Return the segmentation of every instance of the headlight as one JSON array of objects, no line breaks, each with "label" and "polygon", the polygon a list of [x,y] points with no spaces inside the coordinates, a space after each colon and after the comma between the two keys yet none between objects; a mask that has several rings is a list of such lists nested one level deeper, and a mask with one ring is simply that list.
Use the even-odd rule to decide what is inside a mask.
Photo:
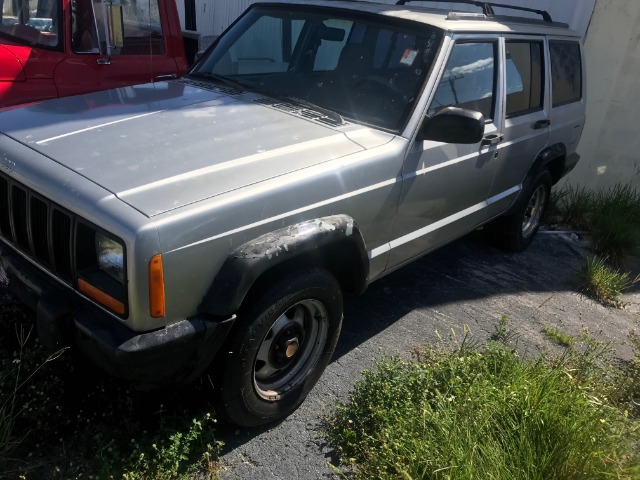
[{"label": "headlight", "polygon": [[81,220],[77,222],[75,243],[76,269],[77,274],[76,285],[79,291],[106,307],[123,318],[127,317],[126,250],[124,241],[105,231]]},{"label": "headlight", "polygon": [[95,242],[98,267],[104,272],[120,283],[124,285],[124,248],[122,244],[100,232],[96,232],[95,237]]}]

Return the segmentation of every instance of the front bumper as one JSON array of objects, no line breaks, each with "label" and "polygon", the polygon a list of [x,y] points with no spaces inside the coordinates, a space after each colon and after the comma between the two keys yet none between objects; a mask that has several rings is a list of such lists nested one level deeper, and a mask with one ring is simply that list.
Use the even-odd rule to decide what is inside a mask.
[{"label": "front bumper", "polygon": [[213,360],[223,343],[233,323],[235,316],[222,320],[200,316],[188,318],[161,329],[142,333],[132,331],[91,303],[76,295],[73,291],[57,283],[0,241],[0,264],[9,279],[9,287],[12,293],[36,312],[38,337],[46,347],[53,350],[68,346],[76,348],[111,375],[124,379],[139,389],[151,389],[173,384],[189,382],[198,377]]}]

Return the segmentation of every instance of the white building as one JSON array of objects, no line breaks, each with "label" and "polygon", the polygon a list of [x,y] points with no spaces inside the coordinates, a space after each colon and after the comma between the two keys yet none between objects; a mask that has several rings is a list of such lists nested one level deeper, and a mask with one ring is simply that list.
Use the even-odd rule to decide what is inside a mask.
[{"label": "white building", "polygon": [[[621,182],[630,182],[640,189],[640,123],[635,122],[640,102],[640,0],[536,0],[535,8],[547,10],[554,20],[565,22],[585,36],[585,44],[587,68],[587,120],[579,149],[581,160],[577,167],[567,178],[568,182],[593,187],[609,186]],[[185,10],[191,9],[197,22],[196,29],[203,36],[217,36],[252,3],[265,0],[177,0],[183,28],[185,24]],[[478,8],[444,2],[428,2],[435,7],[459,10]],[[527,0],[495,0],[499,3],[531,7],[534,2]],[[378,0],[384,3],[394,4],[396,0]]]}]

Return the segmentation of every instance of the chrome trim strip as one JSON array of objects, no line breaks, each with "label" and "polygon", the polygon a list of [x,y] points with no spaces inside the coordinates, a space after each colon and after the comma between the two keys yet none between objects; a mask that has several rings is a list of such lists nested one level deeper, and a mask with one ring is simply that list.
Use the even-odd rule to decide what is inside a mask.
[{"label": "chrome trim strip", "polygon": [[207,238],[178,248],[171,251],[178,251],[205,243],[212,241],[250,229],[255,227],[264,225],[294,215],[321,207],[362,194],[401,182],[400,177],[391,179],[329,199],[309,205],[268,218]]},{"label": "chrome trim strip", "polygon": [[410,242],[472,214],[477,212],[521,190],[522,185],[517,185],[486,200],[470,207],[455,214],[428,225],[420,229],[393,240],[388,243],[369,251],[368,254],[370,260],[393,249]]},{"label": "chrome trim strip", "polygon": [[[522,185],[517,185],[486,200],[455,214],[377,247],[367,252],[369,260],[388,252],[393,249],[427,234],[437,229],[461,219],[511,195],[521,190]],[[237,228],[178,248],[171,251],[178,251],[212,241],[279,220],[307,211],[327,205],[400,182],[400,178],[394,178],[326,200],[290,211]]]}]

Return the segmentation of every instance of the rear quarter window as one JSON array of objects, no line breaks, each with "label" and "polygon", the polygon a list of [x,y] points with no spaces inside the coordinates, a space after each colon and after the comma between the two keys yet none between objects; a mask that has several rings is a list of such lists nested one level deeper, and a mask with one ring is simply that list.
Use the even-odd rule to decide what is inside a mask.
[{"label": "rear quarter window", "polygon": [[575,102],[580,101],[582,97],[582,63],[579,43],[574,41],[565,41],[551,40],[549,43],[551,66],[552,88],[552,103],[554,107]]}]

